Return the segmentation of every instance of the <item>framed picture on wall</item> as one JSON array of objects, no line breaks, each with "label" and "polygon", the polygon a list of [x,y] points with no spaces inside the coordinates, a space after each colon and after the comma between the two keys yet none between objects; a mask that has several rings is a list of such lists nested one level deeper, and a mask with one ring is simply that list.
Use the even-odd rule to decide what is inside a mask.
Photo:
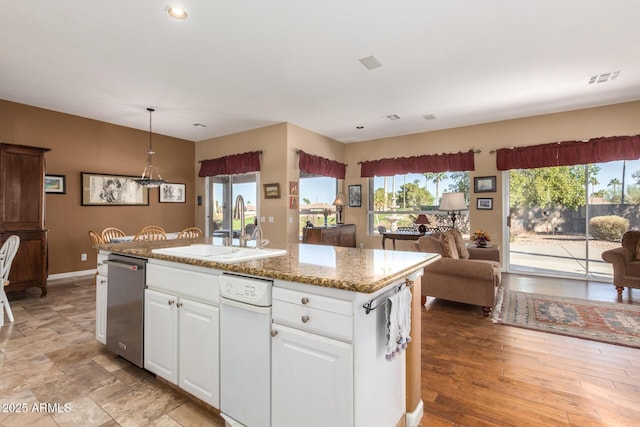
[{"label": "framed picture on wall", "polygon": [[81,206],[132,206],[149,205],[148,194],[148,189],[140,185],[134,180],[140,177],[133,176],[115,175],[93,173],[81,172],[82,195]]},{"label": "framed picture on wall", "polygon": [[280,197],[280,188],[279,183],[274,183],[270,184],[265,184],[263,185],[264,189],[264,198],[267,199],[279,199]]},{"label": "framed picture on wall", "polygon": [[186,203],[186,184],[176,183],[165,183],[160,185],[159,192],[159,203]]},{"label": "framed picture on wall", "polygon": [[496,176],[488,176],[486,177],[474,177],[474,192],[478,193],[483,192],[496,192]]},{"label": "framed picture on wall", "polygon": [[492,210],[493,208],[493,198],[477,198],[477,204],[476,208],[479,210]]},{"label": "framed picture on wall", "polygon": [[351,207],[361,207],[362,200],[361,191],[361,185],[349,185],[348,190],[348,199],[349,203],[348,206]]},{"label": "framed picture on wall", "polygon": [[66,175],[45,175],[44,186],[46,193],[59,194],[66,194]]}]

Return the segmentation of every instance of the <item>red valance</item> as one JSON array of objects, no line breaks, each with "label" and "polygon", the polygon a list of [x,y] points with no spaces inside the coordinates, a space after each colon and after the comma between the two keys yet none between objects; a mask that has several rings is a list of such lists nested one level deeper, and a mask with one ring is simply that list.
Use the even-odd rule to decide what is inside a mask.
[{"label": "red valance", "polygon": [[214,159],[205,160],[201,161],[201,167],[199,173],[199,177],[223,175],[239,174],[251,172],[260,171],[260,157],[261,151],[257,151],[253,152],[248,152],[240,154],[231,155]]},{"label": "red valance", "polygon": [[361,167],[361,177],[388,176],[393,176],[398,174],[417,173],[440,172],[470,171],[475,169],[474,162],[474,153],[472,149],[467,152],[463,153],[414,156],[406,158],[399,158],[383,159],[372,161],[363,161]]},{"label": "red valance", "polygon": [[633,160],[640,159],[640,135],[620,136],[595,138],[587,141],[568,141],[524,147],[518,147],[511,149],[500,149],[496,151],[496,164],[498,170],[521,169],[588,164],[622,160]]},{"label": "red valance", "polygon": [[298,150],[299,158],[299,168],[301,172],[340,179],[345,179],[346,171],[346,165],[333,160],[331,160],[321,157],[308,154],[301,150]]}]

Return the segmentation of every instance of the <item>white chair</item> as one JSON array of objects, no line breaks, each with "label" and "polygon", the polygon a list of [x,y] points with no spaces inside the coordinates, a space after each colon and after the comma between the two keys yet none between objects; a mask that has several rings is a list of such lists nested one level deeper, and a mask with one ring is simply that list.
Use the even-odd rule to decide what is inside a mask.
[{"label": "white chair", "polygon": [[14,318],[4,289],[9,283],[8,278],[13,260],[17,252],[20,242],[20,238],[15,235],[11,235],[4,243],[0,249],[0,305],[3,307],[0,310],[0,326],[4,326],[4,311],[6,311],[9,322],[14,322]]}]

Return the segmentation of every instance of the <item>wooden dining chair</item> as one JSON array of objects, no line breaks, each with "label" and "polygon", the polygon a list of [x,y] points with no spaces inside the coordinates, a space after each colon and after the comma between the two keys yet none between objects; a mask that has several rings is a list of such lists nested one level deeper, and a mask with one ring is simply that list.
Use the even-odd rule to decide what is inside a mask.
[{"label": "wooden dining chair", "polygon": [[195,238],[202,237],[202,230],[197,227],[190,227],[184,229],[180,231],[177,237],[178,239],[191,238]]},{"label": "wooden dining chair", "polygon": [[96,233],[92,230],[89,230],[88,234],[94,248],[98,245],[100,245],[104,243],[104,241],[100,235]]},{"label": "wooden dining chair", "polygon": [[102,232],[101,235],[103,242],[108,243],[110,242],[112,238],[120,237],[124,237],[126,234],[121,230],[117,228],[113,227],[107,227],[109,228],[105,228]]},{"label": "wooden dining chair", "polygon": [[146,226],[134,236],[134,241],[145,240],[166,240],[167,238],[166,233],[164,229],[158,226]]}]

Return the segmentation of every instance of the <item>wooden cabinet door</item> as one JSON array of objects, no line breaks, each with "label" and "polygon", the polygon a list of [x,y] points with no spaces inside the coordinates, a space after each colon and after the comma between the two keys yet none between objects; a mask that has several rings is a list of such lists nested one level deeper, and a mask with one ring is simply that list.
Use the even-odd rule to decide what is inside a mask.
[{"label": "wooden cabinet door", "polygon": [[327,427],[344,427],[353,426],[353,345],[274,323],[273,328],[275,335],[272,339],[272,425],[280,427]]},{"label": "wooden cabinet door", "polygon": [[208,305],[181,298],[179,304],[179,386],[190,393],[216,408],[220,408],[219,383],[219,307]]},{"label": "wooden cabinet door", "polygon": [[7,230],[41,230],[44,225],[44,153],[45,149],[30,147],[0,144],[0,169],[1,173],[0,184],[0,231]]},{"label": "wooden cabinet door", "polygon": [[178,384],[178,310],[177,306],[178,298],[173,295],[146,289],[145,293],[144,334],[144,368],[174,384]]}]

